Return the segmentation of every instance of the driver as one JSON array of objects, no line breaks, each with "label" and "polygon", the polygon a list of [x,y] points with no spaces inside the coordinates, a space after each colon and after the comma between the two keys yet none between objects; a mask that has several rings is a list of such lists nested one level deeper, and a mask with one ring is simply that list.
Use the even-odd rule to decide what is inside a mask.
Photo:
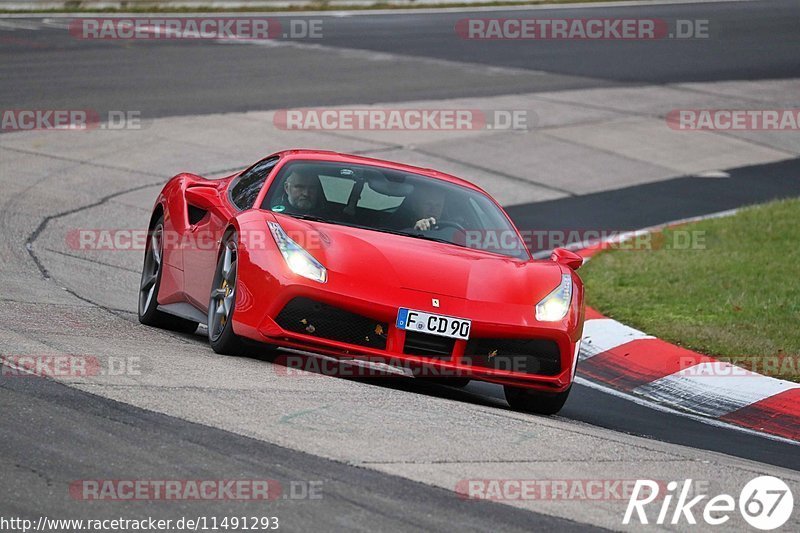
[{"label": "driver", "polygon": [[427,231],[433,228],[441,217],[444,209],[445,199],[445,192],[441,188],[428,185],[419,184],[415,188],[411,195],[407,197],[403,204],[402,213],[398,213],[400,219],[396,225],[400,228],[406,228],[413,227],[414,230],[423,231]]},{"label": "driver", "polygon": [[321,184],[318,176],[314,173],[300,167],[291,170],[284,183],[284,192],[282,200],[287,205],[286,208],[291,211],[296,213],[303,214],[311,213],[313,211],[321,211],[322,204],[321,200],[322,192]]}]

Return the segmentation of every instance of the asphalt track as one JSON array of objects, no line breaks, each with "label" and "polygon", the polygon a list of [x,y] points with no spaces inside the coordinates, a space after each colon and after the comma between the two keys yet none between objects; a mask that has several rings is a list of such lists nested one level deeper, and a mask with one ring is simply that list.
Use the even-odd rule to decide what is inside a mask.
[{"label": "asphalt track", "polygon": [[[617,457],[630,462],[633,473],[643,456],[664,456],[665,465],[679,456],[689,467],[721,472],[712,481],[726,491],[740,479],[731,466],[758,473],[800,470],[800,455],[795,446],[657,411],[578,385],[560,416],[549,420],[508,412],[496,387],[472,384],[464,391],[407,381],[389,384],[324,378],[314,393],[357,407],[400,414],[405,410],[431,419],[429,426],[407,420],[366,421],[379,451],[385,440],[398,446],[396,464],[364,444],[371,433],[347,436],[357,422],[334,410],[326,423],[342,426],[340,433],[295,435],[285,427],[288,436],[269,433],[277,428],[241,414],[246,401],[292,402],[290,395],[235,397],[237,388],[249,388],[249,373],[270,364],[256,357],[252,361],[209,359],[202,337],[161,334],[136,327],[130,309],[95,295],[36,242],[47,218],[50,226],[104,203],[91,191],[74,206],[16,214],[6,199],[23,198],[25,190],[14,188],[5,199],[4,246],[15,249],[2,259],[31,262],[25,274],[8,273],[3,345],[18,350],[39,340],[52,349],[65,349],[62,331],[47,332],[45,309],[69,303],[70,295],[52,296],[61,282],[82,299],[83,319],[93,337],[69,341],[87,351],[109,343],[118,352],[161,356],[173,342],[176,351],[200,358],[161,362],[163,374],[177,376],[186,360],[220,372],[216,401],[223,415],[196,423],[197,415],[179,413],[185,400],[179,387],[174,390],[176,407],[160,403],[157,389],[143,389],[137,407],[109,399],[125,395],[125,382],[92,394],[45,380],[3,378],[2,514],[52,517],[151,513],[166,517],[196,513],[197,506],[164,502],[91,506],[64,498],[64,486],[79,478],[275,478],[282,480],[326,480],[322,501],[278,501],[269,511],[282,517],[290,530],[326,529],[419,530],[420,529],[515,530],[532,526],[560,530],[578,526],[550,515],[572,515],[569,509],[542,507],[544,514],[488,502],[464,502],[440,487],[448,483],[427,483],[438,463],[458,473],[458,461],[497,463],[483,477],[513,477],[515,463],[539,463],[549,477],[583,476],[590,469],[584,465]],[[530,46],[471,47],[452,37],[453,22],[464,14],[332,18],[322,45],[370,52],[399,51],[415,60],[353,54],[330,56],[312,48],[275,45],[267,49],[206,43],[82,43],[51,26],[3,34],[0,108],[140,109],[147,118],[316,105],[452,98],[649,84],[654,83],[800,77],[791,2],[625,7],[604,11],[610,16],[709,18],[726,28],[709,50],[694,41],[666,47],[663,42],[643,50],[623,42],[577,49],[575,43],[537,43],[533,53]],[[732,169],[730,181],[688,177],[519,205],[509,209],[520,227],[629,229],[798,194],[798,161]],[[457,456],[449,467],[436,436],[419,432],[440,429],[463,445],[471,431],[509,445],[508,458],[486,452]],[[22,152],[10,151],[2,173],[18,170],[58,177],[59,168],[38,171]],[[253,510],[251,503],[210,505],[206,513],[221,516]],[[552,458],[556,445],[579,457],[587,471]],[[114,286],[117,273],[99,263],[89,270]],[[362,465],[335,448],[352,446],[366,457]],[[526,455],[497,431],[531,442]],[[24,247],[27,240],[40,267],[56,280],[41,282],[41,273]],[[227,408],[242,418],[243,427],[224,423]],[[126,205],[139,219],[149,198]],[[504,67],[489,74],[460,62]],[[574,512],[581,524],[592,523],[592,510]],[[28,276],[30,293],[13,285]],[[308,383],[298,383],[298,395],[310,394]],[[575,16],[553,9],[549,16]],[[593,470],[597,476],[610,476],[610,470]],[[435,460],[424,461],[426,447]],[[707,451],[739,456],[741,461]]]},{"label": "asphalt track", "polygon": [[[566,40],[544,41],[471,41],[460,38],[454,31],[455,23],[469,13],[332,16],[309,17],[323,20],[323,37],[300,43],[376,53],[332,60],[308,48],[227,46],[206,42],[139,42],[84,40],[69,38],[55,20],[32,31],[22,27],[2,36],[0,56],[5,83],[0,84],[0,107],[64,109],[140,109],[144,118],[317,105],[403,101],[625,85],[643,85],[698,81],[793,78],[800,75],[796,52],[800,40],[796,22],[796,1],[772,0],[765,2],[745,2],[582,8],[582,12],[622,18],[658,18],[666,21],[708,19],[710,38],[678,40],[580,42]],[[575,17],[575,10],[549,9],[529,11],[493,11],[491,17]],[[484,64],[494,69],[489,76],[458,64]],[[396,54],[429,60],[425,63],[397,60]],[[393,56],[381,59],[379,53],[392,52]]]},{"label": "asphalt track", "polygon": [[589,228],[600,228],[617,231],[631,231],[679,220],[711,214],[783,198],[800,196],[800,158],[762,165],[757,165],[728,170],[729,178],[719,179],[687,176],[625,188],[528,204],[511,205],[507,210],[519,228],[545,230],[579,230]]},{"label": "asphalt track", "polygon": [[[88,394],[48,380],[0,377],[4,417],[3,462],[3,516],[41,516],[65,518],[112,518],[121,516],[149,516],[176,520],[185,516],[265,516],[265,503],[228,501],[204,503],[201,508],[194,502],[176,502],[154,508],[146,502],[122,502],[99,509],[90,502],[76,502],[65,499],[63,494],[43,492],[39,483],[30,483],[31,476],[43,478],[49,487],[85,478],[86,464],[107,465],[95,471],[98,478],[118,476],[115,461],[123,461],[139,477],[161,479],[216,479],[223,471],[228,478],[243,479],[277,480],[285,490],[300,479],[310,484],[295,485],[294,494],[299,495],[323,482],[320,500],[279,499],[270,503],[268,515],[284,519],[283,527],[293,531],[311,531],[323,525],[330,531],[381,531],[444,530],[454,527],[467,531],[487,531],[495,527],[505,531],[528,531],[531,523],[564,531],[580,531],[586,527],[571,521],[511,508],[496,503],[455,499],[449,491],[302,453],[205,426],[190,423]],[[79,442],[80,446],[60,445]]]}]

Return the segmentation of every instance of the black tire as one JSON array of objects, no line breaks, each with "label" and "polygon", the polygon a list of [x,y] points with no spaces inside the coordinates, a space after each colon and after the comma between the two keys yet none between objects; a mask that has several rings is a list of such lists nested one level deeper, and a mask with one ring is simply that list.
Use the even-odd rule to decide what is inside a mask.
[{"label": "black tire", "polygon": [[211,347],[217,353],[227,355],[244,355],[247,350],[247,345],[243,339],[233,332],[232,319],[235,308],[236,288],[238,261],[237,236],[235,232],[230,232],[223,239],[209,299],[208,318],[208,336]]},{"label": "black tire", "polygon": [[513,409],[530,413],[545,415],[553,415],[560,411],[566,402],[570,393],[571,387],[560,393],[549,393],[516,387],[504,386],[504,391],[506,400]]},{"label": "black tire", "polygon": [[198,326],[198,322],[188,320],[159,311],[158,307],[157,296],[159,292],[163,266],[162,262],[163,254],[163,215],[151,226],[146,242],[146,247],[138,296],[138,317],[141,324],[186,333],[194,333]]}]

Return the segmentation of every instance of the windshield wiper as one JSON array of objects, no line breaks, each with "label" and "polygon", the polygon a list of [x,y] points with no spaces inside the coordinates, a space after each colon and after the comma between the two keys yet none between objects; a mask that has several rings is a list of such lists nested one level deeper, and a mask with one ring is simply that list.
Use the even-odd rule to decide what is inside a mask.
[{"label": "windshield wiper", "polygon": [[307,214],[283,213],[289,216],[300,219],[313,221],[320,222],[332,222],[326,219],[315,215]]},{"label": "windshield wiper", "polygon": [[454,245],[458,245],[458,244],[448,240],[440,238],[428,236],[421,233],[410,233],[398,230],[395,230],[387,228],[371,228],[377,231],[398,235],[406,236],[410,237],[415,238],[437,242]]}]

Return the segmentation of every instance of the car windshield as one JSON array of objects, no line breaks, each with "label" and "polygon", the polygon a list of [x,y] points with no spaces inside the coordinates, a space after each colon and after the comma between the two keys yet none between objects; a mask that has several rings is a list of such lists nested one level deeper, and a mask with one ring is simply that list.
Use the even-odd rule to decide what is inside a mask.
[{"label": "car windshield", "polygon": [[292,161],[284,165],[272,183],[261,207],[271,211],[309,219],[441,242],[526,260],[530,258],[526,248],[506,216],[487,195],[469,188],[416,174],[374,166],[315,161]]}]

